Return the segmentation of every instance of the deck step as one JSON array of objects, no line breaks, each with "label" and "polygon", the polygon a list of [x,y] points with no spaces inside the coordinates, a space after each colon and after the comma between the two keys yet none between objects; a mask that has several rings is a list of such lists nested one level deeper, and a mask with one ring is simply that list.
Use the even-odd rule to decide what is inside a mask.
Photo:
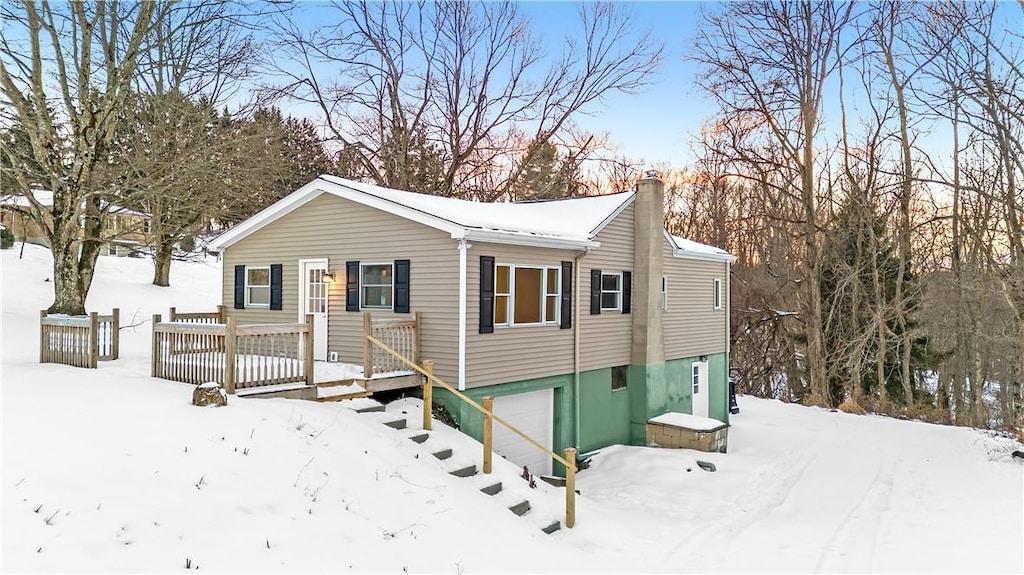
[{"label": "deck step", "polygon": [[522,516],[526,514],[530,509],[530,504],[528,500],[524,500],[507,508],[518,516]]},{"label": "deck step", "polygon": [[561,525],[560,521],[555,521],[550,524],[542,528],[542,531],[547,534],[551,534],[561,529]]},{"label": "deck step", "polygon": [[407,421],[403,418],[399,419],[388,421],[383,422],[385,426],[391,427],[397,430],[405,429],[407,426]]},{"label": "deck step", "polygon": [[363,390],[347,392],[345,393],[337,393],[326,395],[321,395],[320,389],[334,390],[331,388],[318,388],[318,396],[316,401],[321,402],[337,402],[368,397],[372,394],[370,392]]},{"label": "deck step", "polygon": [[444,460],[450,458],[453,452],[451,448],[447,448],[431,453],[434,457],[440,460]]},{"label": "deck step", "polygon": [[501,481],[496,483],[492,484],[481,488],[480,491],[488,495],[492,496],[496,495],[502,491],[502,485]]},{"label": "deck step", "polygon": [[477,469],[475,464],[471,464],[471,465],[463,467],[450,471],[449,473],[454,476],[464,478],[473,476],[477,474]]},{"label": "deck step", "polygon": [[318,382],[316,384],[317,387],[326,387],[345,386],[349,386],[355,383],[355,379],[345,379],[341,380],[337,380]]},{"label": "deck step", "polygon": [[411,441],[421,444],[425,442],[429,437],[429,433],[425,432],[416,433],[408,436]]},{"label": "deck step", "polygon": [[385,412],[385,407],[382,403],[377,405],[369,405],[362,407],[357,408],[354,410],[358,413]]}]

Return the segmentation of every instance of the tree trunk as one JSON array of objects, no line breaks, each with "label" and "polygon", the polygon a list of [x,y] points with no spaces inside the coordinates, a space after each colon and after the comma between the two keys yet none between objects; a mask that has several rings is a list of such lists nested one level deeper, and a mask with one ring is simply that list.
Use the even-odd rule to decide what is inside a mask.
[{"label": "tree trunk", "polygon": [[[49,314],[86,315],[85,295],[82,291],[78,269],[77,255],[79,242],[73,239],[65,244],[62,249],[53,249],[53,259],[54,289],[55,295],[53,304],[48,309]],[[57,246],[51,238],[51,245]]]},{"label": "tree trunk", "polygon": [[169,275],[171,266],[173,250],[173,243],[166,238],[161,238],[158,244],[154,257],[154,275],[153,284],[159,286],[166,287],[170,285],[169,280]]}]

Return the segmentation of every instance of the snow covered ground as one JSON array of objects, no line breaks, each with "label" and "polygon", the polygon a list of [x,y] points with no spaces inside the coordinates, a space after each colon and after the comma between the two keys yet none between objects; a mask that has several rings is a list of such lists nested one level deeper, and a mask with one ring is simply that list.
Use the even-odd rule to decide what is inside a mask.
[{"label": "snow covered ground", "polygon": [[[195,408],[189,404],[192,386],[149,378],[150,316],[175,305],[181,311],[213,310],[221,291],[218,263],[174,263],[170,289],[152,286],[149,260],[102,257],[89,301],[90,311],[121,307],[122,332],[121,359],[92,370],[38,364],[38,312],[52,301],[49,251],[29,245],[18,260],[18,246],[0,253],[2,292],[2,454],[0,571],[9,572],[165,572],[193,568],[216,572],[1024,572],[1024,466],[1008,457],[1014,443],[979,431],[826,411],[743,397],[731,429],[728,455],[628,447],[607,448],[578,476],[577,528],[545,536],[536,526],[560,514],[561,490],[544,485],[531,491],[509,463],[497,461],[496,474],[507,487],[502,497],[491,498],[477,491],[482,478],[457,479],[446,472],[461,460],[479,462],[479,444],[439,424],[425,446],[407,440],[408,433],[380,425],[381,416],[357,415],[342,403],[231,398],[227,409]],[[520,495],[529,495],[535,509],[520,519],[502,506]],[[388,410],[416,422],[418,401],[405,399]],[[458,455],[446,463],[426,455],[428,446],[451,446]],[[717,472],[701,471],[695,460],[713,461]]]}]

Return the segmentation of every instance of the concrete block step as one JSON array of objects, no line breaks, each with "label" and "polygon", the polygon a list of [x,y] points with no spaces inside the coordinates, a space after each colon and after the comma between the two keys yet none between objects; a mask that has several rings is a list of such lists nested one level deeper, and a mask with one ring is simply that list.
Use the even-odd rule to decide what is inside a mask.
[{"label": "concrete block step", "polygon": [[526,514],[530,509],[530,504],[528,500],[523,500],[515,504],[508,507],[508,509],[518,516],[522,516]]},{"label": "concrete block step", "polygon": [[432,453],[434,457],[440,460],[445,460],[450,458],[453,454],[452,449],[446,448]]},{"label": "concrete block step", "polygon": [[541,529],[545,534],[551,534],[561,529],[561,525],[560,521],[555,521],[550,524],[546,526]]},{"label": "concrete block step", "polygon": [[405,429],[407,425],[407,421],[404,419],[395,419],[397,420],[383,421],[384,425],[391,427],[398,430]]},{"label": "concrete block step", "polygon": [[408,436],[411,441],[422,444],[429,438],[429,433],[425,432],[420,432],[418,433],[414,433]]},{"label": "concrete block step", "polygon": [[496,483],[482,487],[480,491],[488,495],[492,496],[496,495],[502,491],[502,482],[496,482]]},{"label": "concrete block step", "polygon": [[456,469],[449,472],[452,475],[458,477],[471,477],[477,474],[477,469],[475,463],[467,466]]},{"label": "concrete block step", "polygon": [[372,405],[368,404],[364,406],[357,407],[355,410],[358,413],[385,412],[385,405],[377,403],[377,405]]}]

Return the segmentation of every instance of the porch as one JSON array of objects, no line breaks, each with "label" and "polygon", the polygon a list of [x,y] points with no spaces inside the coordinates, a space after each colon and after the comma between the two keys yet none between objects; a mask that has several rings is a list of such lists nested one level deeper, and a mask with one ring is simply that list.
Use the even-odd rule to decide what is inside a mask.
[{"label": "porch", "polygon": [[[229,393],[241,396],[284,397],[330,401],[366,396],[379,391],[418,387],[423,381],[413,370],[406,369],[391,356],[371,346],[364,346],[363,365],[317,360],[313,359],[315,350],[313,316],[308,314],[306,322],[291,324],[238,324],[218,305],[218,311],[181,313],[171,307],[166,323],[159,314],[153,316],[152,376],[192,384],[217,382]],[[367,312],[364,316],[364,341],[367,335],[387,342],[410,357],[419,358],[419,313],[407,320],[377,319]]]}]

